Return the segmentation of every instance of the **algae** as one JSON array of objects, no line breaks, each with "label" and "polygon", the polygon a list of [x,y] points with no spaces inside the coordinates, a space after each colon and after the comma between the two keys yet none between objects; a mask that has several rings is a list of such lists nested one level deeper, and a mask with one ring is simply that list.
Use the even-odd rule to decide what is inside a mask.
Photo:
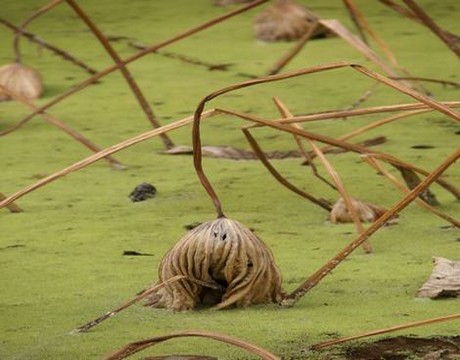
[{"label": "algae", "polygon": [[[85,334],[70,335],[71,330],[124,302],[142,288],[156,281],[160,257],[184,235],[184,225],[214,218],[211,203],[197,181],[190,156],[162,156],[162,143],[156,138],[114,155],[129,167],[124,171],[112,170],[102,161],[27,195],[17,202],[26,211],[16,215],[2,209],[0,249],[0,359],[97,359],[131,341],[180,330],[199,329],[226,333],[252,342],[286,358],[327,358],[327,353],[314,354],[304,350],[309,345],[332,337],[349,335],[406,322],[458,312],[458,299],[438,301],[415,299],[416,291],[431,272],[431,256],[458,257],[460,232],[413,204],[402,213],[398,225],[383,228],[370,239],[375,252],[368,256],[358,249],[293,308],[281,310],[275,305],[223,311],[202,310],[183,314],[134,306]],[[258,162],[205,159],[204,164],[228,215],[255,230],[271,249],[283,275],[285,289],[291,290],[353,239],[353,226],[327,224],[326,213],[278,185]],[[263,44],[253,39],[251,22],[257,8],[166,49],[214,63],[233,63],[228,71],[211,71],[152,53],[129,66],[162,124],[190,115],[201,98],[213,90],[245,79],[244,74],[261,75],[293,45],[285,43]],[[213,6],[209,0],[137,1],[79,1],[105,33],[133,38],[143,43],[156,43],[229,10]],[[279,96],[295,114],[350,106],[371,84],[369,80],[347,69],[241,90],[210,103],[263,116],[277,117],[270,97]],[[150,128],[120,74],[113,74],[48,111],[104,148]],[[90,154],[86,149],[37,116],[22,128],[2,138],[0,157],[3,167],[0,190],[8,195]],[[389,44],[402,64],[415,75],[459,81],[458,60],[432,33],[373,2],[356,1],[377,31]],[[367,134],[388,136],[389,141],[378,148],[431,170],[459,145],[459,126],[440,114],[430,113],[398,122]],[[29,30],[81,57],[98,70],[111,64],[109,57],[65,3],[31,24]],[[352,195],[388,207],[402,196],[352,153],[329,156]],[[24,63],[41,71],[45,81],[45,96],[35,103],[42,104],[87,77],[87,73],[23,40]],[[372,66],[338,38],[310,42],[285,70],[344,60]],[[150,353],[202,353],[225,359],[248,358],[242,351],[208,341],[192,339],[167,343]],[[203,124],[203,142],[210,145],[228,144],[248,149],[239,128],[244,122],[223,116]],[[300,167],[298,159],[273,162],[292,181],[332,201],[337,195],[312,177],[308,168]],[[441,26],[458,33],[458,2],[451,0],[440,3],[423,0],[418,1]],[[262,128],[254,133],[266,150],[286,150],[294,148],[292,137]],[[17,24],[37,8],[37,2],[4,0],[1,16]],[[347,25],[351,24],[340,1],[302,1],[327,18],[337,18]],[[314,123],[308,129],[335,136],[377,117],[367,119]],[[6,129],[29,112],[18,103],[0,103],[0,129]],[[366,106],[410,102],[410,98],[379,86]],[[158,189],[155,199],[134,204],[127,197],[134,187],[146,181]],[[409,330],[419,336],[458,334],[458,323],[454,322]],[[454,216],[459,213],[459,203],[438,186],[432,186],[445,211]],[[12,62],[11,32],[0,26],[1,64]],[[436,100],[458,100],[458,90],[429,84]],[[190,126],[170,134],[175,143],[191,145]],[[124,40],[113,44],[123,58],[135,52]],[[450,182],[459,184],[460,173],[458,163],[445,173]],[[154,254],[148,257],[127,257],[122,255],[127,249]],[[413,149],[419,144],[430,145],[433,149]]]}]

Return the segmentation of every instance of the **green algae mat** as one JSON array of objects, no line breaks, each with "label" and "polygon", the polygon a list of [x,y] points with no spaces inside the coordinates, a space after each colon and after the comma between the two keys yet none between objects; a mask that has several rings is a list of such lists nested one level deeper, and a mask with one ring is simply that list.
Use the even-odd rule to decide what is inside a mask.
[{"label": "green algae mat", "polygon": [[[358,248],[290,309],[274,304],[219,310],[206,308],[184,312],[148,308],[137,303],[83,334],[72,330],[123,304],[157,280],[162,257],[192,226],[215,218],[214,208],[196,175],[191,155],[165,155],[163,141],[155,137],[112,155],[127,168],[118,171],[102,160],[29,193],[14,202],[25,211],[15,214],[4,208],[0,214],[0,359],[100,359],[132,341],[176,332],[192,330],[226,334],[257,345],[284,359],[342,359],[355,343],[315,352],[309,348],[315,343],[420,320],[458,313],[459,298],[431,300],[415,296],[431,273],[433,256],[460,260],[460,232],[448,222],[413,203],[400,213],[396,223],[382,228],[370,237],[371,255]],[[354,224],[331,224],[326,211],[280,185],[258,161],[204,158],[203,166],[221,200],[227,216],[247,226],[268,245],[282,274],[284,290],[292,291],[357,236]],[[263,75],[294,45],[286,42],[264,43],[255,40],[251,21],[268,4],[264,4],[130,63],[129,69],[160,123],[165,125],[192,115],[201,99],[218,89]],[[346,68],[240,89],[212,100],[206,108],[225,108],[270,119],[280,118],[272,98],[279,97],[295,115],[348,108],[370,89],[371,93],[358,108],[410,103],[415,100]],[[134,55],[140,47],[157,44],[241,6],[218,7],[209,0],[101,1],[77,2],[109,39],[121,59]],[[120,73],[116,71],[46,111],[103,149],[153,128]],[[378,2],[356,1],[374,31],[385,40],[400,62],[413,76],[443,80],[450,83],[423,82],[433,100],[457,102],[460,92],[454,84],[460,82],[458,57],[427,28],[405,18]],[[92,152],[38,115],[16,130],[1,137],[1,192],[8,196],[88,156]],[[384,135],[385,141],[374,148],[431,172],[459,147],[460,124],[440,112],[429,112],[396,121],[362,134],[354,142]],[[98,71],[114,65],[111,57],[65,1],[29,24],[27,31],[66,51]],[[356,154],[346,152],[327,155],[351,195],[389,209],[404,195]],[[90,76],[88,72],[32,41],[21,39],[22,63],[38,70],[44,80],[43,96],[32,103],[40,107]],[[342,61],[360,64],[381,73],[381,69],[338,37],[310,41],[282,71],[289,71]],[[225,359],[254,359],[243,350],[207,339],[185,338],[170,341],[145,351],[143,355],[200,354]],[[202,145],[251,149],[240,129],[249,122],[227,115],[204,120],[201,130]],[[317,179],[299,157],[271,161],[288,180],[306,191],[334,203],[339,193]],[[385,116],[378,114],[304,123],[307,130],[335,138]],[[443,28],[458,34],[459,2],[419,0],[419,4]],[[252,132],[266,152],[286,152],[297,149],[291,134],[260,127]],[[46,2],[3,0],[0,18],[17,26]],[[341,1],[302,1],[325,19],[336,19],[350,29],[355,29]],[[459,335],[459,320],[403,330],[396,335],[422,337]],[[32,111],[16,101],[0,102],[0,131],[8,130]],[[440,204],[435,208],[458,219],[460,203],[453,195],[435,183],[431,188]],[[0,66],[14,62],[13,31],[2,23],[0,27]],[[154,184],[157,193],[146,201],[132,202],[128,195],[141,183]],[[192,145],[191,124],[168,133],[175,145]],[[459,186],[460,170],[458,163],[448,167],[443,179]],[[318,161],[318,172],[327,179],[329,175]],[[387,166],[387,170],[399,177],[399,172]]]}]

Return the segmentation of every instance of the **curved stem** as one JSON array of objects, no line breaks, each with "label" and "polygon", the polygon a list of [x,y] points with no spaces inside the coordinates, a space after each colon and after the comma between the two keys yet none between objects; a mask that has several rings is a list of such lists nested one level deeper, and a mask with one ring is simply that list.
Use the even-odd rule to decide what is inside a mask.
[{"label": "curved stem", "polygon": [[264,349],[242,340],[218,333],[195,330],[191,330],[180,332],[168,334],[170,335],[159,336],[148,339],[130,343],[114,353],[104,358],[104,360],[116,360],[123,359],[146,348],[174,338],[191,337],[201,337],[208,338],[223,342],[243,349],[251,353],[256,355],[265,360],[280,360],[280,358]]},{"label": "curved stem", "polygon": [[19,27],[18,31],[17,31],[13,40],[13,47],[15,55],[15,63],[21,63],[21,59],[22,57],[19,46],[19,43],[21,35],[26,26],[35,19],[47,12],[63,1],[64,0],[53,0],[48,4],[44,6],[35,12],[26,19]]}]

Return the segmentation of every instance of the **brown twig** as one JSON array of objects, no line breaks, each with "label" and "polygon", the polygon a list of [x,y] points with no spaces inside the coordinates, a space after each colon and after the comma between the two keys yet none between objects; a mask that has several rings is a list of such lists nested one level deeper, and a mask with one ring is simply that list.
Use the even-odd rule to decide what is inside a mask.
[{"label": "brown twig", "polygon": [[[161,125],[154,114],[152,109],[132,75],[117,53],[103,34],[85,12],[77,3],[75,0],[65,0],[69,5],[73,9],[83,22],[84,22],[106,50],[110,56],[115,62],[129,86],[131,90],[146,116],[148,120],[154,128],[160,128]],[[169,149],[175,145],[166,133],[160,134],[160,136],[166,148]]]},{"label": "brown twig", "polygon": [[[23,189],[16,192],[0,202],[0,208],[6,206],[21,197],[45,185],[70,173],[81,169],[107,156],[149,139],[158,135],[161,133],[171,131],[179,128],[191,123],[194,119],[192,117],[188,117],[169,124],[157,129],[154,129],[136,136],[109,147],[97,153],[75,163],[50,175]],[[203,114],[204,118],[208,118],[216,114],[216,110],[209,110]]]},{"label": "brown twig", "polygon": [[447,33],[436,24],[433,20],[415,1],[411,0],[403,0],[406,5],[412,10],[413,14],[421,20],[423,24],[427,27],[439,38],[447,45],[449,49],[453,52],[460,58],[460,44],[456,42],[458,42],[458,37],[453,38],[450,34]]},{"label": "brown twig", "polygon": [[352,1],[348,0],[343,0],[343,2],[348,12],[351,19],[355,26],[362,41],[368,45],[369,45],[369,41],[368,43],[363,27],[363,26],[360,21],[359,17],[361,14],[357,11],[357,7],[356,6]]},{"label": "brown twig", "polygon": [[298,188],[282,176],[271,164],[260,147],[255,139],[250,132],[249,129],[244,127],[242,130],[250,145],[254,152],[255,152],[262,163],[277,181],[290,190],[324,209],[329,212],[332,208],[331,204],[327,200],[317,198],[302,190]]},{"label": "brown twig", "polygon": [[[224,21],[232,17],[240,14],[264,3],[269,0],[257,0],[248,4],[219,16],[204,23],[183,32],[158,44],[152,45],[127,58],[122,61],[122,65],[126,65],[142,57],[190,36]],[[18,128],[23,125],[33,117],[39,113],[46,110],[62,101],[71,95],[85,88],[104,76],[118,70],[119,66],[118,65],[114,65],[102,70],[78,84],[72,88],[48,102],[35,111],[24,118],[12,127],[1,132],[0,135],[4,135]]]},{"label": "brown twig", "polygon": [[179,275],[175,276],[171,278],[142,291],[137,295],[119,307],[113,310],[108,312],[97,318],[76,328],[72,333],[80,333],[89,331],[92,328],[104,321],[114,316],[120,312],[125,309],[149,295],[161,288],[171,283],[185,278],[185,276]]},{"label": "brown twig", "polygon": [[[405,194],[407,194],[411,189],[407,187],[389,172],[374,159],[372,155],[366,155],[362,157],[366,162],[392,182],[393,184]],[[426,209],[457,227],[460,227],[460,221],[459,221],[431,206],[427,202],[423,201],[419,198],[416,198],[415,201],[421,207]]]},{"label": "brown twig", "polygon": [[[76,131],[60,120],[50,114],[44,112],[40,112],[40,115],[49,123],[57,127],[62,130],[69,135],[74,139],[89,149],[93,152],[96,153],[102,150],[98,146],[94,144],[88,139],[81,134]],[[22,103],[27,106],[34,111],[38,108],[29,100],[24,97],[19,95],[12,92],[8,89],[0,85],[0,89],[7,94],[12,98]],[[105,157],[105,159],[113,168],[118,169],[125,169],[126,167],[116,159],[110,156]]]},{"label": "brown twig", "polygon": [[306,44],[309,41],[319,25],[318,20],[314,20],[314,21],[305,33],[297,42],[293,48],[291,49],[269,69],[268,74],[271,75],[276,74],[290,62],[300,51]]},{"label": "brown twig", "polygon": [[[8,204],[7,207],[10,211],[10,212],[15,213],[23,212],[23,209],[13,202],[12,202]],[[0,201],[6,199],[6,196],[2,193],[0,191]]]},{"label": "brown twig", "polygon": [[422,77],[416,77],[410,76],[412,77],[391,77],[391,76],[388,78],[395,80],[411,80],[428,82],[442,84],[440,85],[447,86],[451,86],[455,88],[456,89],[460,89],[460,83],[452,81],[437,79]]},{"label": "brown twig", "polygon": [[42,15],[61,3],[64,0],[52,0],[51,2],[44,6],[39,9],[30,15],[26,20],[22,22],[17,31],[13,40],[13,47],[15,54],[15,62],[21,63],[21,53],[19,47],[19,42],[21,34],[29,23],[38,17]]},{"label": "brown twig", "polygon": [[[351,198],[346,190],[340,177],[334,168],[327,159],[319,148],[312,139],[306,138],[313,151],[318,157],[321,162],[333,180],[335,185],[335,189],[339,191],[344,201],[345,205],[356,228],[358,233],[362,233],[364,229],[356,210],[352,203]],[[282,102],[279,99],[277,103],[280,112],[283,117],[292,117],[292,114]],[[372,252],[372,248],[368,242],[364,242],[362,245],[365,252],[370,253]],[[299,136],[293,136],[300,142]],[[295,124],[292,125],[298,127],[301,125]]]},{"label": "brown twig", "polygon": [[149,339],[139,341],[128,344],[119,350],[104,358],[104,360],[118,360],[123,359],[144,349],[174,338],[189,337],[201,337],[208,338],[229,344],[243,349],[265,360],[280,360],[280,358],[264,349],[242,340],[214,332],[199,331],[195,330],[189,330],[191,331],[186,331],[174,333],[167,335],[154,337]]},{"label": "brown twig", "polygon": [[[391,0],[378,0],[382,3],[401,15],[420,24],[424,25],[421,19],[412,11],[398,4]],[[460,37],[457,35],[450,32],[446,30],[442,30],[446,35],[455,41],[460,41]]]},{"label": "brown twig", "polygon": [[38,44],[42,47],[47,49],[60,56],[65,60],[70,62],[80,67],[92,75],[98,72],[96,70],[67,52],[51,44],[40,38],[36,35],[26,30],[21,29],[10,22],[4,19],[0,18],[0,22],[10,29],[31,41]]},{"label": "brown twig", "polygon": [[[337,190],[337,188],[325,178],[321,176],[317,170],[316,166],[313,162],[313,158],[303,145],[301,137],[294,135],[293,136],[297,144],[301,154],[305,157],[305,163],[311,166],[313,174],[326,184],[335,190]],[[284,118],[288,117],[292,117],[292,114],[281,101],[278,97],[274,97],[274,101],[280,115]],[[299,123],[296,123],[292,126],[302,129]]]},{"label": "brown twig", "polygon": [[371,336],[379,335],[391,332],[398,331],[410,328],[428,325],[443,322],[460,319],[460,313],[450,315],[434,318],[408,323],[387,328],[376,330],[353,336],[322,342],[311,346],[311,350],[316,350],[334,345]]}]

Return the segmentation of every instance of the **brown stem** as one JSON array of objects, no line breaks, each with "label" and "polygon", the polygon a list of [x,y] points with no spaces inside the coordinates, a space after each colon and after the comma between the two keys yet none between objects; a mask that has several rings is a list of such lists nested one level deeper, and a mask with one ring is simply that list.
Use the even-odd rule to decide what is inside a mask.
[{"label": "brown stem", "polygon": [[225,335],[213,332],[191,330],[171,334],[163,336],[159,336],[152,338],[131,343],[128,344],[114,353],[104,358],[104,360],[118,360],[123,359],[144,349],[174,338],[189,337],[201,337],[208,338],[223,342],[241,348],[266,360],[280,360],[280,358],[264,349],[250,343]]},{"label": "brown stem", "polygon": [[282,306],[291,307],[303,296],[316,285],[326,276],[352,252],[385,224],[389,220],[401,211],[415,199],[419,193],[427,188],[451,165],[460,157],[460,149],[457,149],[443,162],[424,179],[417,187],[413,189],[407,194],[396,204],[392,208],[387,211],[373,223],[361,234],[329,261],[318,270],[297,288],[283,299]]},{"label": "brown stem", "polygon": [[149,295],[155,292],[166,285],[171,283],[186,278],[182,275],[177,275],[172,277],[141,292],[133,298],[126,302],[122,305],[114,310],[110,311],[99,317],[87,323],[76,328],[72,333],[77,333],[86,332],[97,325],[106,320],[114,316],[120,312],[125,309]]},{"label": "brown stem", "polygon": [[[10,212],[14,213],[18,213],[23,211],[23,209],[16,204],[12,202],[8,204],[7,207],[10,211]],[[7,198],[4,194],[0,192],[0,201],[1,201]]]},{"label": "brown stem", "polygon": [[295,193],[303,197],[313,203],[330,212],[332,208],[330,203],[323,199],[319,199],[302,190],[298,188],[281,175],[271,164],[260,147],[255,139],[250,132],[248,128],[241,128],[248,141],[251,147],[258,157],[262,163],[277,181],[290,190]]},{"label": "brown stem", "polygon": [[[132,75],[128,69],[123,63],[121,59],[102,32],[98,28],[95,24],[77,3],[73,0],[66,0],[66,1],[89,28],[106,50],[110,56],[115,62],[129,86],[135,97],[145,114],[148,120],[154,128],[159,128],[161,125],[156,118],[151,108],[141,90],[132,76]],[[166,148],[171,149],[174,145],[174,144],[167,134],[161,134],[160,136]]]},{"label": "brown stem", "polygon": [[[424,25],[421,19],[410,10],[398,4],[391,0],[378,0],[382,3],[401,15],[420,24]],[[450,32],[446,30],[443,30],[446,35],[452,39],[458,41],[460,41],[460,37],[457,35]]]},{"label": "brown stem", "polygon": [[[364,232],[364,228],[362,224],[355,208],[352,204],[351,198],[345,188],[338,174],[319,148],[310,138],[306,138],[313,151],[318,157],[325,168],[333,180],[335,186],[327,182],[328,184],[332,185],[334,189],[338,190],[342,197],[352,220],[355,225],[358,233]],[[292,117],[292,114],[286,106],[280,100],[276,98],[276,104],[280,113],[284,117]],[[366,253],[372,253],[372,248],[368,242],[364,242],[362,246]],[[293,135],[299,145],[302,142],[298,136]],[[301,128],[300,124],[293,124],[294,127]]]},{"label": "brown stem", "polygon": [[372,336],[379,335],[387,333],[406,329],[416,327],[428,325],[442,322],[460,319],[460,313],[450,315],[434,318],[408,323],[387,328],[376,330],[353,336],[322,342],[311,346],[311,349],[316,350],[338,344],[367,337]]},{"label": "brown stem", "polygon": [[437,79],[422,77],[391,77],[391,76],[388,78],[395,80],[411,80],[428,82],[442,84],[440,85],[447,86],[451,86],[455,88],[455,89],[459,89],[460,87],[460,83],[452,81]]},{"label": "brown stem", "polygon": [[21,34],[29,23],[38,17],[47,12],[62,2],[64,0],[52,0],[51,2],[39,9],[30,16],[24,21],[20,24],[19,29],[16,33],[13,42],[13,46],[15,54],[15,60],[17,63],[21,63],[21,53],[19,47],[19,42]]},{"label": "brown stem", "polygon": [[[197,26],[187,30],[175,36],[160,43],[150,46],[127,58],[122,61],[123,65],[126,65],[146,55],[199,32],[215,25],[251,9],[268,1],[269,0],[257,0],[255,1],[217,17]],[[114,71],[119,69],[119,65],[114,65],[102,70],[78,84],[64,93],[58,96],[27,116],[15,125],[15,126],[0,132],[0,135],[4,135],[18,128],[23,125],[33,117],[39,113],[48,109],[52,106],[57,104],[71,95],[85,88],[104,76],[109,74]]]},{"label": "brown stem", "polygon": [[406,5],[413,11],[414,15],[418,17],[422,22],[426,26],[447,45],[452,52],[454,52],[460,59],[460,46],[455,42],[459,39],[454,39],[436,24],[433,20],[415,1],[411,0],[403,0]]},{"label": "brown stem", "polygon": [[[407,187],[389,172],[379,163],[370,155],[361,157],[375,169],[382,174],[388,179],[406,195],[411,189]],[[443,219],[449,222],[456,227],[460,227],[460,221],[459,221],[431,206],[424,201],[419,198],[415,198],[415,202],[421,207],[428,210]]]},{"label": "brown stem", "polygon": [[81,60],[77,58],[65,51],[55,46],[50,44],[44,40],[37,37],[37,35],[23,29],[20,29],[10,22],[4,19],[0,18],[0,22],[10,29],[31,41],[38,44],[42,47],[47,49],[66,60],[82,68],[86,71],[91,74],[97,73],[97,70],[89,66]]},{"label": "brown stem", "polygon": [[[313,158],[309,152],[307,152],[302,142],[302,138],[298,136],[294,135],[294,138],[297,144],[301,154],[305,157],[305,163],[311,167],[313,174],[326,184],[332,188],[332,189],[337,190],[337,188],[325,178],[321,176],[317,170],[316,166],[313,161]],[[277,108],[283,118],[292,117],[292,114],[282,102],[278,97],[274,97],[274,101]],[[299,123],[296,123],[292,126],[302,129]]]},{"label": "brown stem", "polygon": [[[154,137],[162,133],[174,130],[189,124],[194,120],[191,116],[164,126],[158,129],[154,129],[118,143],[71,165],[42,179],[35,183],[11,195],[4,200],[0,202],[0,208],[6,206],[21,197],[72,172],[79,170],[107,156]],[[203,119],[208,118],[216,114],[216,110],[207,110],[203,115]]]},{"label": "brown stem", "polygon": [[[49,123],[57,127],[62,130],[76,140],[95,153],[99,152],[102,150],[81,134],[74,130],[66,124],[60,120],[53,116],[45,112],[40,112],[40,115]],[[7,94],[12,98],[22,103],[27,106],[32,110],[36,110],[37,108],[33,103],[24,97],[19,95],[12,92],[6,88],[0,85],[0,89]],[[105,159],[113,168],[118,169],[125,169],[125,166],[111,156],[107,156]]]},{"label": "brown stem", "polygon": [[280,59],[272,66],[268,72],[269,75],[277,74],[283,68],[294,58],[306,44],[318,27],[318,20],[314,20],[314,21],[309,28],[305,33],[297,42],[294,47],[290,50]]},{"label": "brown stem", "polygon": [[348,0],[343,0],[343,2],[350,16],[350,17],[356,28],[362,41],[368,45],[369,45],[369,42],[368,42],[362,25],[360,21],[360,12],[358,11],[356,6],[352,1]]}]

